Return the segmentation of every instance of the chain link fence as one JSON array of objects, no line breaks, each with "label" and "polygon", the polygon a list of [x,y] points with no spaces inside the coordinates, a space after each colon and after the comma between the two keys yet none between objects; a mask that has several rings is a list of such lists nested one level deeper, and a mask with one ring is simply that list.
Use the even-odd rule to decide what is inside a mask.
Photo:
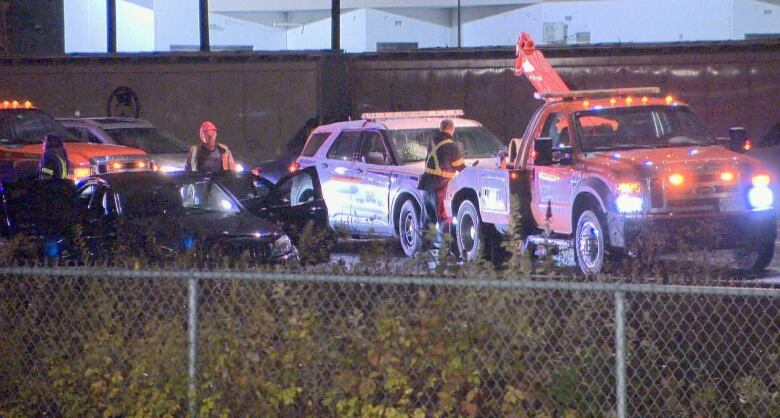
[{"label": "chain link fence", "polygon": [[778,417],[780,411],[780,289],[532,281],[440,279],[211,272],[30,268],[0,268],[0,416],[241,416],[450,417],[454,416],[575,417],[643,416]]}]

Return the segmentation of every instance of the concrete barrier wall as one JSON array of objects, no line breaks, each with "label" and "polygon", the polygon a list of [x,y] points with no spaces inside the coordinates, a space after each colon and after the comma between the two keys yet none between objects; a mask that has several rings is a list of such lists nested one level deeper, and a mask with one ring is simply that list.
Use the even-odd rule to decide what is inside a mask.
[{"label": "concrete barrier wall", "polygon": [[[665,92],[691,105],[717,136],[728,136],[728,127],[745,126],[752,138],[760,138],[775,124],[780,122],[780,47],[753,51],[748,46],[720,49],[713,47],[648,49],[636,48],[610,50],[601,48],[583,52],[578,56],[565,56],[572,48],[553,50],[546,52],[552,64],[572,89],[588,89],[648,86],[659,86]],[[468,117],[480,120],[504,140],[521,135],[534,112],[543,101],[533,99],[533,89],[527,79],[513,76],[514,60],[489,57],[468,60],[446,59],[411,60],[400,57],[390,58],[374,57],[369,59],[353,60],[352,91],[353,116],[368,110],[404,110],[438,108],[463,108]]]},{"label": "concrete barrier wall", "polygon": [[228,144],[240,160],[252,163],[281,154],[285,145],[308,120],[318,115],[318,65],[317,60],[261,62],[247,62],[241,59],[231,62],[186,59],[182,64],[170,59],[91,59],[22,60],[0,66],[0,99],[11,98],[29,99],[38,107],[58,116],[72,116],[78,110],[82,116],[106,116],[110,96],[116,87],[125,86],[131,88],[139,98],[140,116],[188,142],[198,141],[198,128],[203,120],[210,119],[219,127],[219,141]]},{"label": "concrete barrier wall", "polygon": [[[240,160],[251,163],[273,158],[285,152],[291,142],[300,145],[312,122],[358,116],[365,111],[410,110],[438,108],[463,108],[468,117],[479,120],[504,140],[520,135],[539,104],[528,81],[513,75],[512,49],[443,51],[383,55],[373,54],[346,56],[346,61],[325,53],[271,55],[218,53],[210,55],[148,55],[111,57],[25,58],[0,60],[0,99],[11,98],[28,99],[56,116],[71,116],[77,110],[84,116],[105,116],[111,91],[123,85],[132,89],[139,98],[140,116],[190,142],[197,141],[197,129],[204,119],[210,119],[220,127],[220,140],[231,146]],[[635,47],[547,48],[545,53],[566,82],[574,89],[587,89],[632,86],[658,86],[693,106],[718,136],[726,136],[730,126],[745,126],[751,138],[759,138],[780,119],[780,42],[766,44]]]}]

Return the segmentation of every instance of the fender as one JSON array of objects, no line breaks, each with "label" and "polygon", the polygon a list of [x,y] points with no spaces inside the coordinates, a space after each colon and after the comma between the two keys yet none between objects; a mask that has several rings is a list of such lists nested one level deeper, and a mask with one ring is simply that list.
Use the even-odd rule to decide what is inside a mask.
[{"label": "fender", "polygon": [[[606,217],[606,238],[609,246],[617,248],[624,248],[626,244],[624,230],[624,218],[617,212],[614,195],[604,181],[598,178],[590,177],[580,182],[575,189],[574,197],[582,193],[589,193],[595,197],[599,202],[600,208]],[[572,219],[572,225],[578,221]]]},{"label": "fender", "polygon": [[395,182],[401,184],[397,184],[397,187],[392,186],[389,191],[390,195],[388,201],[388,210],[389,224],[393,226],[394,233],[397,234],[397,220],[395,215],[395,211],[398,200],[399,197],[405,194],[409,194],[420,208],[422,208],[422,191],[416,188],[417,177],[414,178],[414,184],[412,185],[410,181],[402,181],[403,175],[394,174]]},{"label": "fender", "polygon": [[601,211],[606,214],[617,211],[614,205],[614,198],[612,192],[603,180],[595,177],[588,177],[579,182],[573,193],[574,198],[575,198],[582,193],[586,192],[596,197],[599,202]]}]

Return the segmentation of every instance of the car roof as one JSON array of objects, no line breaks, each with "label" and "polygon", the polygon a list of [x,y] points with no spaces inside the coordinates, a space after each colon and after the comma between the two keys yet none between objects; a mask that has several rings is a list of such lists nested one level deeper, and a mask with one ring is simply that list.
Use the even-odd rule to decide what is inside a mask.
[{"label": "car roof", "polygon": [[[315,130],[316,132],[327,131],[332,131],[340,129],[386,129],[390,130],[407,129],[438,129],[441,121],[443,117],[407,117],[409,118],[361,119],[333,123],[326,125],[322,125]],[[461,127],[477,127],[482,126],[479,122],[468,119],[455,117],[451,118],[456,128]]]},{"label": "car roof", "polygon": [[83,125],[98,127],[104,129],[138,128],[154,128],[154,125],[150,121],[143,119],[115,117],[88,117],[86,118],[57,118],[57,120],[66,126]]},{"label": "car roof", "polygon": [[171,172],[149,171],[136,171],[132,172],[123,172],[100,174],[88,177],[82,182],[85,182],[90,179],[98,179],[111,185],[119,188],[134,187],[145,187],[151,182],[155,184],[180,184],[186,181],[205,179],[212,179],[219,181],[222,176],[234,176],[239,177],[252,175],[247,173],[224,172],[218,173],[205,173],[186,171]]}]

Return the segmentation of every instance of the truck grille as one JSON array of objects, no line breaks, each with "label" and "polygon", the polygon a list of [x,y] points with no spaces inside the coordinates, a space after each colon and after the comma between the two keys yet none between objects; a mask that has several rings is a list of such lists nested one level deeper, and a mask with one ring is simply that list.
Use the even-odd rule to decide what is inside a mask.
[{"label": "truck grille", "polygon": [[740,198],[739,177],[732,182],[727,184],[720,180],[720,172],[708,172],[686,177],[687,183],[679,187],[672,186],[666,182],[665,178],[650,178],[647,183],[649,192],[649,212],[696,211],[742,210],[747,208]]}]

